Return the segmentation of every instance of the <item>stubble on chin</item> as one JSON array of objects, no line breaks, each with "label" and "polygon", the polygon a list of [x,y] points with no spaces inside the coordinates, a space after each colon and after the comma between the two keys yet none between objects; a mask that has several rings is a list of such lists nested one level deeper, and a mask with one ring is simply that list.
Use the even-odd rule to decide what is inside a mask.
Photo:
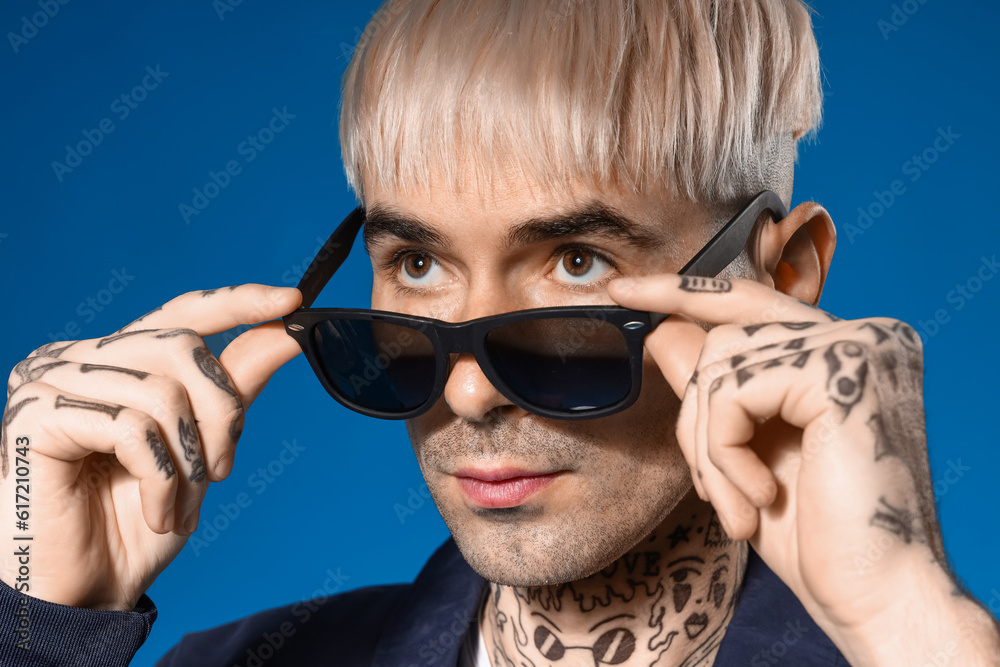
[{"label": "stubble on chin", "polygon": [[[614,439],[608,432],[590,433],[586,422],[562,423],[552,426],[531,420],[516,421],[500,417],[486,427],[457,420],[417,440],[414,428],[410,432],[417,458],[433,498],[465,559],[479,574],[496,583],[513,586],[535,586],[574,581],[592,575],[626,553],[660,524],[691,487],[686,465],[665,420],[634,420]],[[567,470],[535,500],[507,510],[486,510],[470,506],[450,473],[464,466],[486,466],[514,460],[532,470]]]}]

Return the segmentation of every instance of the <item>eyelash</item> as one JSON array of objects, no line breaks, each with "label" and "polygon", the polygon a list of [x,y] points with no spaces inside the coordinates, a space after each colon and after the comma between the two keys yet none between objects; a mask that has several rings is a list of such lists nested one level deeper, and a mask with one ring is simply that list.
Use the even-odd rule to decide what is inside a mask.
[{"label": "eyelash", "polygon": [[597,250],[587,245],[579,244],[568,244],[559,247],[552,253],[552,261],[558,261],[567,253],[574,251],[580,251],[591,255],[595,258],[605,262],[612,270],[598,280],[594,282],[582,284],[570,284],[560,283],[562,287],[575,291],[584,291],[582,292],[594,291],[603,287],[614,278],[614,273],[619,271],[619,266],[614,260],[604,253]]},{"label": "eyelash", "polygon": [[[427,291],[407,286],[398,280],[398,273],[401,269],[400,263],[410,254],[418,254],[426,256],[434,261],[439,262],[438,258],[433,254],[420,248],[403,248],[395,252],[388,258],[381,263],[379,267],[381,271],[391,274],[394,280],[396,293],[400,295],[421,294]],[[607,255],[589,246],[580,244],[566,244],[555,249],[551,257],[551,261],[559,261],[561,257],[570,252],[577,251],[587,253],[604,262],[615,272],[620,271],[617,263]],[[613,279],[612,270],[607,275],[595,282],[583,284],[560,284],[563,288],[581,292],[593,291],[602,287]]]},{"label": "eyelash", "polygon": [[401,262],[408,256],[414,254],[425,256],[436,262],[440,262],[435,255],[423,249],[410,247],[398,250],[393,253],[379,265],[380,271],[390,274],[394,284],[394,290],[397,295],[401,296],[425,294],[429,290],[416,288],[405,285],[398,278],[399,271],[401,271]]}]

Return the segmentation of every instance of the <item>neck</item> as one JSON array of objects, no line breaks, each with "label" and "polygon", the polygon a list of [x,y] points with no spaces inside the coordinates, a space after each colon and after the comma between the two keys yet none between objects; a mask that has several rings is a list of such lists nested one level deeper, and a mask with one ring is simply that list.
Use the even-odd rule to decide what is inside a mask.
[{"label": "neck", "polygon": [[493,666],[523,665],[570,667],[576,665],[638,665],[662,667],[711,666],[732,614],[745,569],[747,549],[746,542],[735,542],[725,535],[711,506],[690,493],[661,525],[626,554],[592,576],[568,583],[521,588],[493,584],[480,616],[480,626]]}]

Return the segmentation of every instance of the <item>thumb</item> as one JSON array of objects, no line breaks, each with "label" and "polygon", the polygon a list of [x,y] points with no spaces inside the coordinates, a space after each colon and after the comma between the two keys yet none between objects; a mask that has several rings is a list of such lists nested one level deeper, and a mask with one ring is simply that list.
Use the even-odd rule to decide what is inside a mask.
[{"label": "thumb", "polygon": [[283,322],[279,320],[265,323],[249,330],[237,337],[225,348],[219,357],[220,362],[229,375],[245,407],[249,408],[277,370],[283,365],[300,353],[301,349],[296,341],[285,332]]},{"label": "thumb", "polygon": [[695,370],[707,336],[704,329],[683,315],[673,314],[659,325],[645,340],[645,345],[670,386],[678,397],[682,399]]}]

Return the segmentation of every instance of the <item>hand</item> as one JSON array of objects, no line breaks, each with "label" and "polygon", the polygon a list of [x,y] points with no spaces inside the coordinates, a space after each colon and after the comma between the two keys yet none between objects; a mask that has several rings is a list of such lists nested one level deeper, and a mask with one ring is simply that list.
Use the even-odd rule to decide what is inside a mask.
[{"label": "hand", "polygon": [[[944,554],[936,521],[926,448],[922,393],[922,354],[919,336],[906,323],[884,318],[844,321],[756,282],[663,275],[609,284],[609,294],[624,307],[674,314],[646,339],[646,347],[682,401],[676,433],[699,496],[713,504],[729,536],[748,541],[797,596],[809,613],[832,638],[895,611],[899,592],[912,585],[911,573],[940,573]],[[715,325],[708,333],[691,320]],[[934,583],[951,586],[947,576],[939,576]]]},{"label": "hand", "polygon": [[[2,423],[0,498],[0,539],[4,545],[30,544],[30,577],[27,590],[18,586],[18,561],[8,556],[0,559],[0,580],[34,597],[62,604],[91,608],[130,610],[156,577],[179,552],[197,525],[200,506],[209,482],[224,479],[229,473],[247,409],[279,367],[300,352],[296,343],[285,333],[281,322],[267,322],[240,335],[216,360],[201,338],[243,324],[254,324],[292,312],[302,300],[296,289],[250,285],[183,294],[112,335],[100,339],[51,343],[40,348],[15,367],[9,378],[7,403]],[[16,504],[27,502],[31,500],[26,532],[15,529]],[[31,542],[14,542],[15,534],[34,536]]]}]

